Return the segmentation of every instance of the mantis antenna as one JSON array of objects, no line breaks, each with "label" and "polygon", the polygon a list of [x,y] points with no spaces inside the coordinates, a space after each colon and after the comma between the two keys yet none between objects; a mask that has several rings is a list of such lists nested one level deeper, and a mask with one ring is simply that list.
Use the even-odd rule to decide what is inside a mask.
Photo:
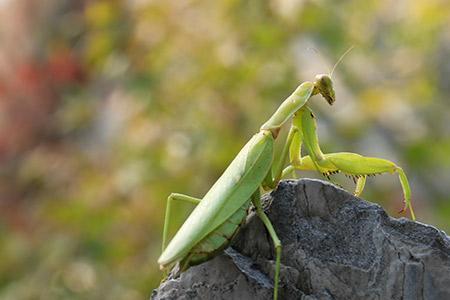
[{"label": "mantis antenna", "polygon": [[[356,46],[352,45],[344,52],[335,64],[332,69],[330,73],[329,72],[330,79],[336,68],[347,54]],[[317,56],[319,53],[319,52],[316,48],[312,47],[308,47],[307,50],[312,50]]]},{"label": "mantis antenna", "polygon": [[354,47],[354,45],[352,45],[349,49],[344,52],[335,64],[332,69],[329,75],[330,77],[331,78],[334,71],[339,64],[343,59]]}]

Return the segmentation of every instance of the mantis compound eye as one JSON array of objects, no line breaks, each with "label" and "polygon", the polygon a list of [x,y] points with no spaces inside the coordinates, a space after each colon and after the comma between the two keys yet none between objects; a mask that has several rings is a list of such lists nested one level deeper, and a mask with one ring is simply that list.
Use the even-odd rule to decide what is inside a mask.
[{"label": "mantis compound eye", "polygon": [[325,98],[327,102],[331,105],[335,102],[335,94],[332,81],[329,75],[325,74],[320,74],[316,76],[315,86],[319,93]]}]

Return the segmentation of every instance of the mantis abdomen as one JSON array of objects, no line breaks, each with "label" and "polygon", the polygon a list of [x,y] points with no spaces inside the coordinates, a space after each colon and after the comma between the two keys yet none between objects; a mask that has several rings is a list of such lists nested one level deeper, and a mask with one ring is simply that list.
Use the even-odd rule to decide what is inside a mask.
[{"label": "mantis abdomen", "polygon": [[216,229],[209,234],[202,240],[198,244],[194,246],[186,257],[180,262],[181,271],[183,271],[191,266],[199,264],[212,258],[219,252],[226,248],[244,223],[247,215],[247,211],[250,203],[250,199],[242,206],[228,219]]}]

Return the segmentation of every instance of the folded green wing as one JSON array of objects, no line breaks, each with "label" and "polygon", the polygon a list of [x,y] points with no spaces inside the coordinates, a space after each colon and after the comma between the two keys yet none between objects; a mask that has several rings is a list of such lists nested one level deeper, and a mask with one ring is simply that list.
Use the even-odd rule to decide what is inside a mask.
[{"label": "folded green wing", "polygon": [[218,227],[236,212],[250,197],[256,190],[269,170],[272,163],[273,149],[273,144],[274,140],[270,132],[266,131],[262,131],[253,136],[250,140],[239,153],[217,181],[207,193],[176,234],[157,262],[163,267],[171,264],[181,259],[188,254],[191,249],[207,235]]}]

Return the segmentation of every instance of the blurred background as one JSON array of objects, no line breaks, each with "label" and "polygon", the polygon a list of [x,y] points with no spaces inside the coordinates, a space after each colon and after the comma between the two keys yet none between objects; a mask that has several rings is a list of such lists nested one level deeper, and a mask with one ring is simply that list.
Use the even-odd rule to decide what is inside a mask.
[{"label": "blurred background", "polygon": [[[159,256],[166,198],[172,191],[202,197],[249,138],[301,81],[312,80],[317,73],[328,73],[341,54],[353,44],[355,48],[333,73],[338,101],[331,107],[318,96],[310,102],[319,120],[319,136],[324,152],[350,151],[390,159],[402,166],[409,176],[418,220],[448,231],[450,227],[450,4],[447,0],[356,1],[297,0],[247,1],[158,1],[0,0],[0,299],[146,299],[162,278],[155,260]],[[380,203],[395,218],[402,201],[401,187],[395,174],[369,178],[363,198]],[[171,231],[175,231],[190,211],[189,205],[176,205]],[[339,176],[335,179],[351,191],[354,184]],[[299,176],[318,177],[313,172]]]}]

